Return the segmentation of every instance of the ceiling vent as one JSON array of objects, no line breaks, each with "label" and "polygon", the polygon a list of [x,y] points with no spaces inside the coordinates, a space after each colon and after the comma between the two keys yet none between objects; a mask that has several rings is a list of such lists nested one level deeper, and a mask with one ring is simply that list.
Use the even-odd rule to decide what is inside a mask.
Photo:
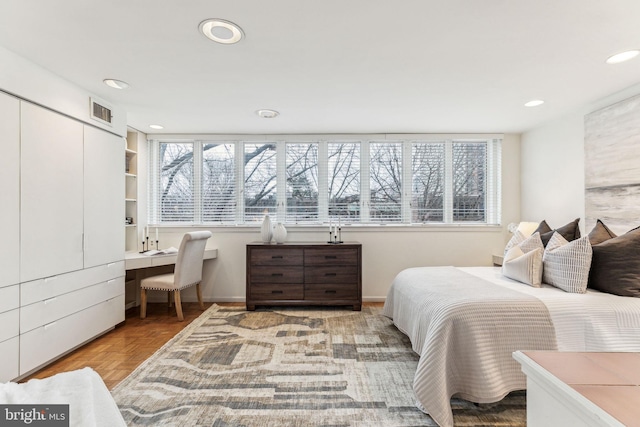
[{"label": "ceiling vent", "polygon": [[107,105],[104,101],[98,100],[94,98],[90,98],[90,117],[95,120],[107,125],[112,126],[112,121],[113,117],[112,112],[112,107]]}]

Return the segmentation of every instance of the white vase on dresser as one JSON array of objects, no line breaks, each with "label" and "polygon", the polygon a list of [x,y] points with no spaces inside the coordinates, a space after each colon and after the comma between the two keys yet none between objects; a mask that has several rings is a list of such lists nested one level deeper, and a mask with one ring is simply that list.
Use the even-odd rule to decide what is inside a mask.
[{"label": "white vase on dresser", "polygon": [[281,244],[285,242],[287,235],[287,231],[284,225],[284,224],[280,223],[280,222],[275,225],[273,236],[276,242],[276,243]]},{"label": "white vase on dresser", "polygon": [[272,239],[273,234],[273,230],[270,218],[268,214],[264,217],[261,227],[261,238],[264,243],[270,243]]}]

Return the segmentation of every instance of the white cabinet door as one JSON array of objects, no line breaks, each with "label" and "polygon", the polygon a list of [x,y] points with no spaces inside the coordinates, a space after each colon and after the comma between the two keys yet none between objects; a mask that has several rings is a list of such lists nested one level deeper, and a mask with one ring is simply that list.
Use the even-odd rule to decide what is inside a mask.
[{"label": "white cabinet door", "polygon": [[20,141],[19,136],[20,129],[19,102],[16,98],[0,93],[0,144],[2,151],[0,158],[0,192],[2,203],[0,211],[0,234],[2,241],[0,248],[0,287],[19,283],[19,251],[20,237],[19,232],[20,210]]},{"label": "white cabinet door", "polygon": [[124,233],[125,202],[123,197],[125,185],[125,172],[124,155],[125,143],[122,138],[101,130],[84,125],[84,226],[85,230],[84,267],[86,268],[124,259]]},{"label": "white cabinet door", "polygon": [[20,241],[20,281],[26,281],[83,268],[83,125],[79,122],[21,100],[21,153],[20,172],[21,180]]}]

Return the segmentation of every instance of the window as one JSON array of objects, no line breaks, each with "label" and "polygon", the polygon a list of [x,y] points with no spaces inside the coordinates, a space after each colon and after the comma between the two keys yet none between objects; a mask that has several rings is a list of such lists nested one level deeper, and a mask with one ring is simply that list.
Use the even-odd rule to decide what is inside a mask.
[{"label": "window", "polygon": [[244,147],[244,186],[243,190],[244,196],[244,222],[260,221],[265,213],[275,216],[276,214],[277,193],[276,182],[276,143],[246,143]]},{"label": "window", "polygon": [[160,206],[160,222],[194,222],[194,191],[193,144],[183,143],[160,143],[159,148],[160,186],[159,202]]},{"label": "window", "polygon": [[302,223],[317,222],[319,218],[318,211],[318,143],[286,143],[286,223]]},{"label": "window", "polygon": [[328,142],[327,166],[328,204],[328,217],[334,219],[340,218],[345,223],[352,223],[360,221],[360,160],[360,144],[352,142]]},{"label": "window", "polygon": [[402,222],[402,217],[401,213],[402,205],[402,143],[385,143],[371,143],[369,147],[370,160],[369,207],[369,218],[371,222],[383,223],[394,222]]},{"label": "window", "polygon": [[433,142],[429,143],[415,142],[412,146],[412,176],[411,211],[411,223],[444,222],[444,188],[445,156],[445,142]]},{"label": "window", "polygon": [[254,224],[260,222],[266,212],[275,220],[289,224],[320,224],[339,219],[343,224],[500,224],[500,188],[501,140],[496,138],[455,139],[439,138],[410,139],[408,134],[406,140],[371,140],[364,139],[326,140],[310,137],[303,140],[244,141],[240,138],[226,141],[151,141],[149,223],[154,224]]},{"label": "window", "polygon": [[235,163],[234,144],[220,144],[208,143],[203,145],[202,166],[202,222],[214,222],[229,223],[235,220],[236,194]]}]

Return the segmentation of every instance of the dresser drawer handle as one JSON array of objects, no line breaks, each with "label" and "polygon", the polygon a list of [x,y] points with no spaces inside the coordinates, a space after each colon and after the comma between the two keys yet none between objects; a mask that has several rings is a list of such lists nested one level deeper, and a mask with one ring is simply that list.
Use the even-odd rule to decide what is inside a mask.
[{"label": "dresser drawer handle", "polygon": [[270,293],[275,294],[283,294],[283,291],[281,290],[272,290],[272,292]]},{"label": "dresser drawer handle", "polygon": [[285,275],[282,273],[272,273],[271,276],[274,277],[281,277]]},{"label": "dresser drawer handle", "polygon": [[325,276],[337,276],[337,273],[325,273]]},{"label": "dresser drawer handle", "polygon": [[325,259],[337,259],[337,256],[335,255],[325,255]]},{"label": "dresser drawer handle", "polygon": [[325,290],[325,294],[335,294],[338,292],[335,290]]},{"label": "dresser drawer handle", "polygon": [[274,255],[270,258],[275,259],[283,259],[283,256],[281,255]]}]

